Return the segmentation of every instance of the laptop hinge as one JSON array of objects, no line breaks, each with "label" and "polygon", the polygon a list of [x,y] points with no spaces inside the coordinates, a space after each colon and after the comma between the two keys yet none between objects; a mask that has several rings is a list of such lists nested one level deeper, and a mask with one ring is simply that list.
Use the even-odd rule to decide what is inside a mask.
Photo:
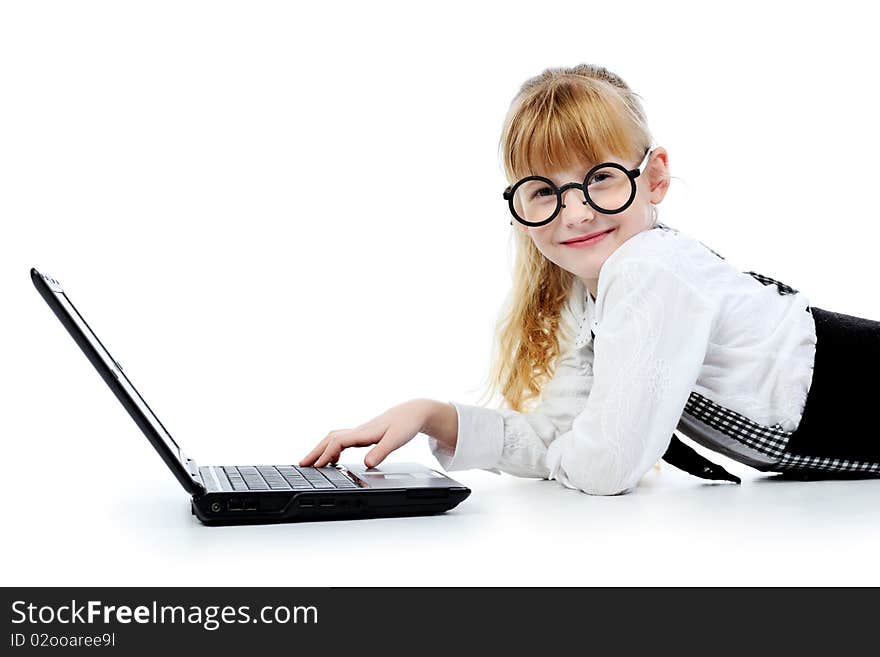
[{"label": "laptop hinge", "polygon": [[180,456],[182,461],[185,465],[189,474],[194,481],[201,489],[201,493],[206,492],[206,487],[199,472],[197,464],[194,460],[189,458],[181,451]]}]

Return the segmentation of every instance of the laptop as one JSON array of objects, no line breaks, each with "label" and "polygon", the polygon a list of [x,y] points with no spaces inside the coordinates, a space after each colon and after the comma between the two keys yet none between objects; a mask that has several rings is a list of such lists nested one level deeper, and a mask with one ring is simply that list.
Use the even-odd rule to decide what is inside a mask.
[{"label": "laptop", "polygon": [[361,464],[330,464],[320,468],[291,465],[200,465],[185,454],[134,387],[120,365],[108,352],[70,300],[56,279],[31,268],[31,278],[37,290],[161,457],[178,481],[191,496],[191,511],[204,525],[234,525],[438,514],[452,509],[469,496],[471,490],[441,473],[415,463],[390,463],[371,468]]}]

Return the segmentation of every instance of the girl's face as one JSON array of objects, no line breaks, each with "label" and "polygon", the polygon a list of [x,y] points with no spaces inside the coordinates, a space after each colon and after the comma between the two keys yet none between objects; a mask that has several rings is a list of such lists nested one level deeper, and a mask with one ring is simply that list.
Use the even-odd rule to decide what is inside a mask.
[{"label": "girl's face", "polygon": [[[623,212],[608,215],[598,212],[590,204],[584,204],[583,192],[579,189],[567,189],[562,200],[564,206],[551,223],[538,227],[529,227],[517,222],[513,223],[529,235],[540,252],[549,260],[580,278],[595,298],[597,294],[599,273],[605,260],[628,239],[654,225],[651,204],[660,204],[668,188],[668,165],[666,149],[659,147],[654,149],[642,174],[635,179],[637,191],[632,204]],[[594,162],[581,168],[544,174],[559,186],[571,181],[582,181]],[[583,244],[570,246],[563,242],[601,231],[610,231],[596,240]],[[607,161],[620,163],[629,170],[638,166],[640,159],[634,162],[611,158]]]}]

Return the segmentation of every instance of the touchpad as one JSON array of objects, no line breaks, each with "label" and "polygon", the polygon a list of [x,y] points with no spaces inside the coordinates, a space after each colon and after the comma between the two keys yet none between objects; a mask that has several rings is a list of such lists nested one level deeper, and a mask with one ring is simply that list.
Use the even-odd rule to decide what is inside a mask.
[{"label": "touchpad", "polygon": [[396,479],[412,479],[412,475],[409,473],[375,473],[365,472],[360,475],[362,476],[372,478],[378,478],[391,480]]},{"label": "touchpad", "polygon": [[360,476],[381,479],[393,480],[406,479],[416,479],[421,480],[437,478],[443,479],[443,476],[433,471],[417,472],[406,473],[402,472],[371,472],[369,469],[358,474]]}]

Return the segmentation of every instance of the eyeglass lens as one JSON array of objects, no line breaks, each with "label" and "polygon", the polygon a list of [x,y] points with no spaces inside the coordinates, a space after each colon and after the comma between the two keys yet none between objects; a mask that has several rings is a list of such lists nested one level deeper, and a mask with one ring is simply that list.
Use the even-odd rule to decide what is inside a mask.
[{"label": "eyeglass lens", "polygon": [[[632,195],[635,182],[623,170],[613,167],[603,167],[593,172],[587,184],[587,193],[594,206],[604,212],[612,213],[617,211],[628,203]],[[547,220],[556,212],[559,202],[557,189],[548,185],[546,181],[536,180],[527,180],[513,190],[513,207],[518,219],[531,223],[539,223]],[[575,190],[568,190],[568,198],[580,194]]]}]

